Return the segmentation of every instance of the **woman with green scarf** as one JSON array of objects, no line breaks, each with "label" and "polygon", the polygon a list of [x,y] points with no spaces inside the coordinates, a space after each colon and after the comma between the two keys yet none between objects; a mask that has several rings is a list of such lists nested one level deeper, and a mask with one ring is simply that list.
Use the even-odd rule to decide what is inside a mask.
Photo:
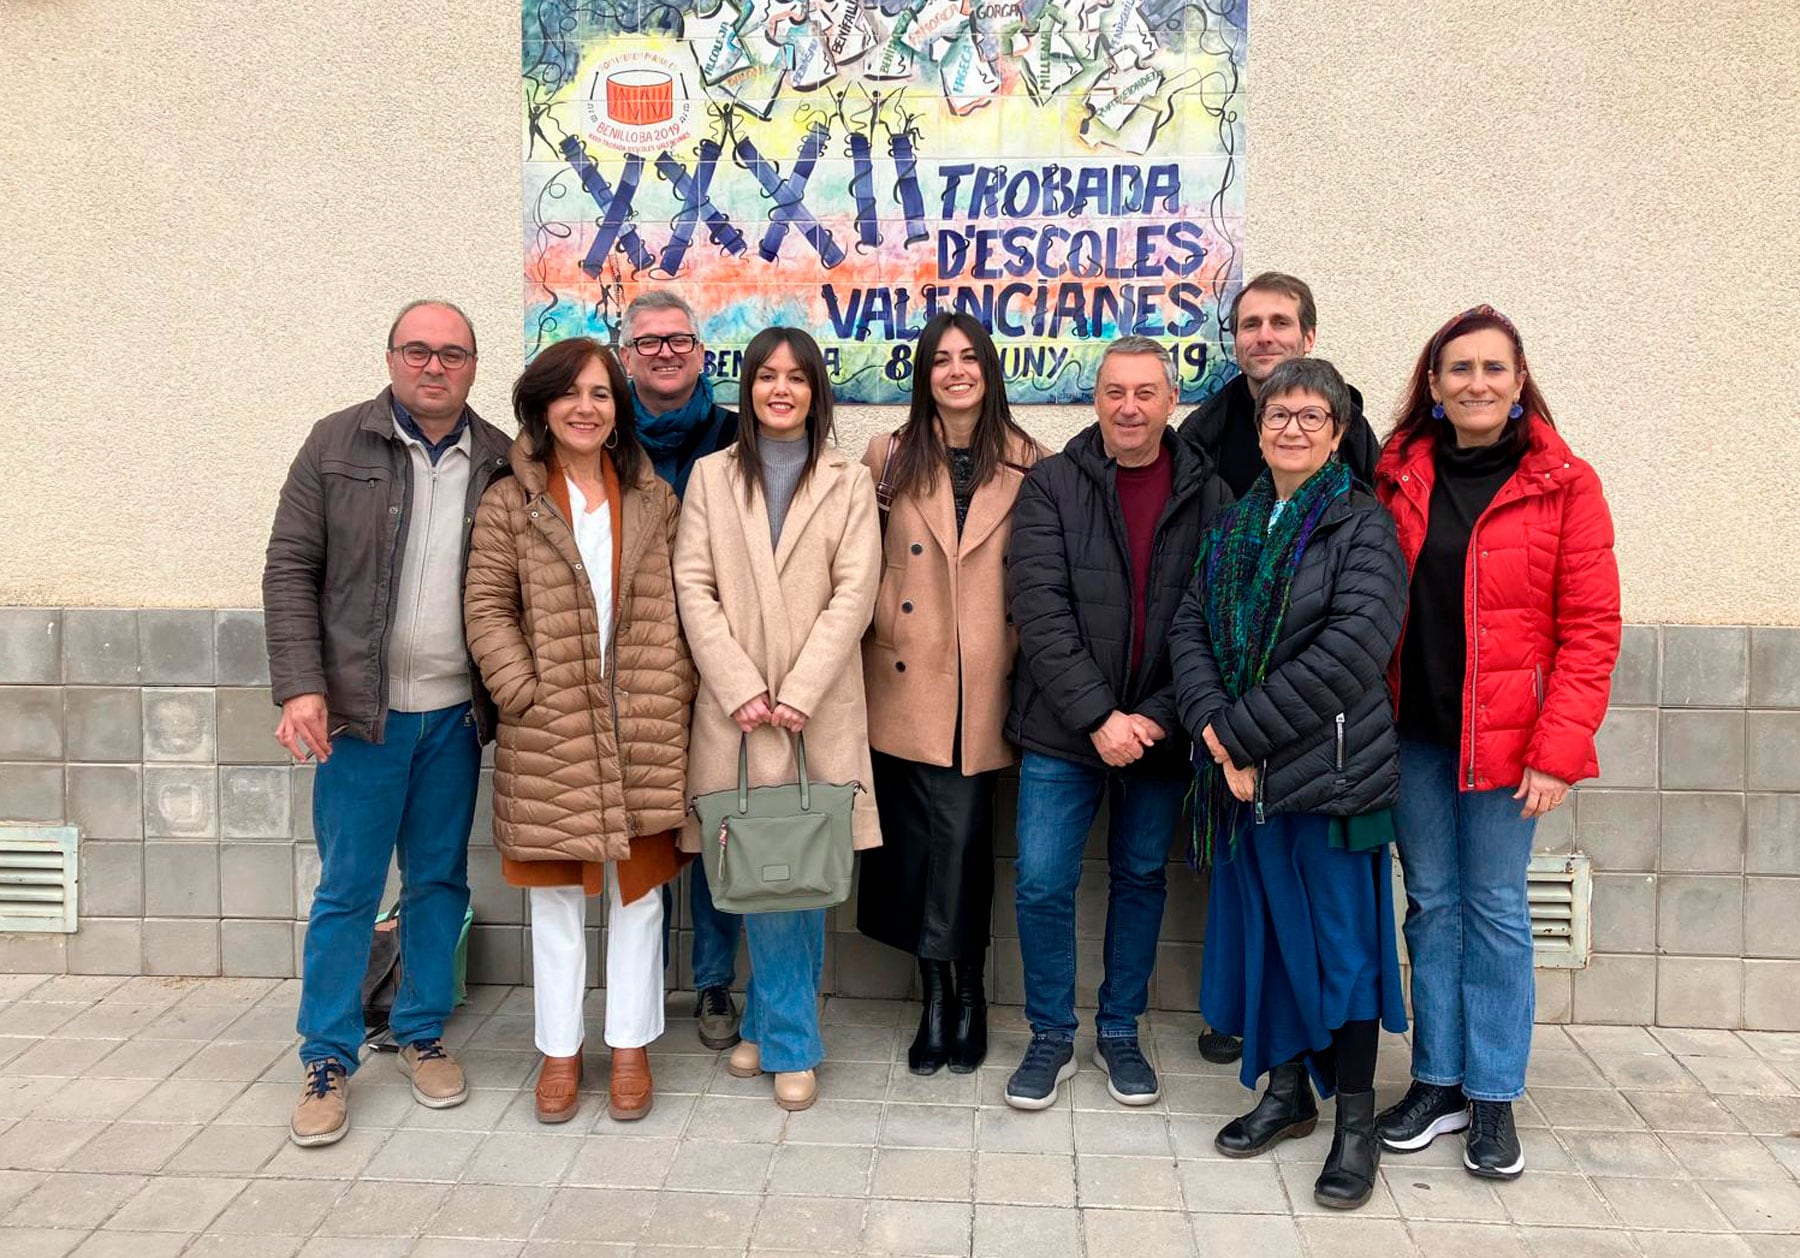
[{"label": "woman with green scarf", "polygon": [[1397,740],[1385,672],[1401,633],[1407,575],[1390,517],[1335,456],[1351,411],[1350,393],[1335,367],[1319,358],[1295,358],[1276,367],[1257,398],[1258,439],[1267,468],[1240,502],[1220,517],[1203,541],[1190,591],[1169,632],[1182,723],[1196,746],[1193,863],[1212,866],[1200,1008],[1212,1028],[1244,1037],[1240,1077],[1247,1088],[1267,1072],[1269,1088],[1253,1110],[1222,1128],[1214,1143],[1225,1156],[1249,1157],[1314,1129],[1318,1114],[1313,1088],[1337,1098],[1336,1133],[1314,1196],[1324,1206],[1351,1209],[1369,1200],[1379,1162],[1373,1085],[1379,1025],[1398,1033],[1406,1028],[1395,935],[1388,812],[1398,793]]}]

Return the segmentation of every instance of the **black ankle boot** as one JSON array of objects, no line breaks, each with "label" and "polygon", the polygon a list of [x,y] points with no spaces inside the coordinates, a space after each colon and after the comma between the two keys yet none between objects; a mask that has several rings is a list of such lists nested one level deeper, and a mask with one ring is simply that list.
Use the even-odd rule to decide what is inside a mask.
[{"label": "black ankle boot", "polygon": [[1317,1104],[1304,1066],[1297,1061],[1275,1066],[1271,1071],[1267,1090],[1251,1112],[1228,1123],[1215,1138],[1215,1147],[1227,1157],[1246,1158],[1259,1154],[1283,1138],[1301,1138],[1312,1133],[1317,1123]]},{"label": "black ankle boot", "polygon": [[950,1005],[952,999],[950,962],[920,958],[919,962],[923,1004],[918,1031],[908,1053],[909,1070],[916,1075],[933,1075],[946,1064],[949,1050],[948,1041],[952,1017]]},{"label": "black ankle boot", "polygon": [[964,1074],[974,1072],[984,1059],[987,1049],[987,1033],[986,1004],[983,980],[984,956],[957,961],[954,966],[956,1009],[951,1024],[948,1064],[953,1073]]},{"label": "black ankle boot", "polygon": [[1337,1098],[1337,1114],[1333,1142],[1321,1173],[1315,1183],[1315,1200],[1322,1206],[1341,1209],[1354,1209],[1364,1204],[1371,1195],[1375,1176],[1379,1167],[1381,1146],[1375,1132],[1375,1096],[1373,1090],[1361,1093],[1340,1093]]}]

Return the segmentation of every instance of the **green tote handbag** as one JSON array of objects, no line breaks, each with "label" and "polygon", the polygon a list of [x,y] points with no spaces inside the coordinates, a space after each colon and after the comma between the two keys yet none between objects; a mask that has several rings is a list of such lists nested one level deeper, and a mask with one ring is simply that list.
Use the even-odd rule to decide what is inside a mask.
[{"label": "green tote handbag", "polygon": [[811,783],[807,773],[804,736],[796,736],[797,784],[750,787],[746,735],[740,738],[737,787],[696,796],[692,804],[700,822],[702,854],[713,902],[720,911],[741,914],[792,911],[831,907],[849,898],[853,861],[852,806],[859,784]]}]

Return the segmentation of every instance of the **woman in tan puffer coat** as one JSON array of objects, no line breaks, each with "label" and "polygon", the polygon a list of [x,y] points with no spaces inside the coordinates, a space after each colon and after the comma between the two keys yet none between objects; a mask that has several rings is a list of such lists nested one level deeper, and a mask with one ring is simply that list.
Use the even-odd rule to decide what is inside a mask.
[{"label": "woman in tan puffer coat", "polygon": [[675,840],[685,809],[688,732],[696,679],[676,615],[671,556],[679,509],[674,495],[655,474],[637,438],[626,378],[612,351],[585,337],[546,348],[513,387],[520,432],[509,455],[513,475],[490,486],[476,513],[466,581],[465,620],[470,649],[501,712],[494,778],[494,835],[508,883],[530,889],[537,1047],[544,1055],[535,1097],[540,1121],[561,1123],[574,1115],[580,1083],[586,977],[585,899],[604,890],[608,903],[606,1040],[611,1050],[610,1110],[615,1120],[642,1118],[654,1096],[645,1046],[663,1032],[662,897],[656,892],[683,864]]}]

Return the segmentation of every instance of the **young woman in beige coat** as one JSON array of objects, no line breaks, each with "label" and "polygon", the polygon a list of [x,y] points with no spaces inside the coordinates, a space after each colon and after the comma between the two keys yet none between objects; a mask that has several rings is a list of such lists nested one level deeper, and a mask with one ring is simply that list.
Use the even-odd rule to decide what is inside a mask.
[{"label": "young woman in beige coat", "polygon": [[[794,736],[804,731],[812,780],[861,784],[853,809],[853,836],[858,849],[880,844],[858,644],[872,616],[881,563],[874,484],[864,469],[831,445],[832,397],[829,376],[818,346],[805,332],[777,327],[757,334],[745,351],[740,394],[743,417],[737,446],[698,461],[690,477],[675,553],[675,580],[682,620],[701,680],[693,723],[691,795],[736,787],[740,738],[747,735],[751,786],[789,784],[796,779]],[[816,1009],[824,963],[825,909],[745,915],[751,972],[740,1042],[728,1064],[740,1078],[773,1072],[776,1100],[785,1109],[806,1109],[817,1094],[814,1069],[825,1054]],[[684,849],[699,851],[698,821],[691,814],[681,837]]]},{"label": "young woman in beige coat", "polygon": [[863,459],[885,500],[883,577],[863,657],[877,798],[882,810],[884,845],[861,863],[857,921],[861,933],[918,957],[923,997],[920,1025],[907,1057],[912,1073],[972,1072],[986,1053],[986,1006],[983,980],[993,888],[993,802],[998,772],[1016,761],[1003,733],[1018,641],[1006,609],[1004,560],[1018,488],[1042,450],[1011,418],[998,353],[984,328],[967,314],[943,313],[929,320],[918,339],[915,381],[907,423],[897,432],[874,437]]},{"label": "young woman in beige coat", "polygon": [[495,766],[495,837],[508,883],[530,889],[537,1046],[544,1055],[535,1096],[540,1121],[564,1122],[576,1112],[581,1073],[586,966],[585,901],[604,890],[608,903],[606,1041],[611,1050],[610,1110],[614,1119],[640,1119],[650,1110],[654,1090],[645,1048],[664,1030],[661,887],[681,866],[675,835],[685,811],[688,711],[696,681],[675,613],[671,555],[679,507],[640,447],[624,373],[610,351],[589,338],[573,338],[547,348],[527,368],[513,389],[521,431],[509,456],[513,475],[496,481],[479,504],[472,538],[465,595],[465,620],[470,649],[501,712]]}]

